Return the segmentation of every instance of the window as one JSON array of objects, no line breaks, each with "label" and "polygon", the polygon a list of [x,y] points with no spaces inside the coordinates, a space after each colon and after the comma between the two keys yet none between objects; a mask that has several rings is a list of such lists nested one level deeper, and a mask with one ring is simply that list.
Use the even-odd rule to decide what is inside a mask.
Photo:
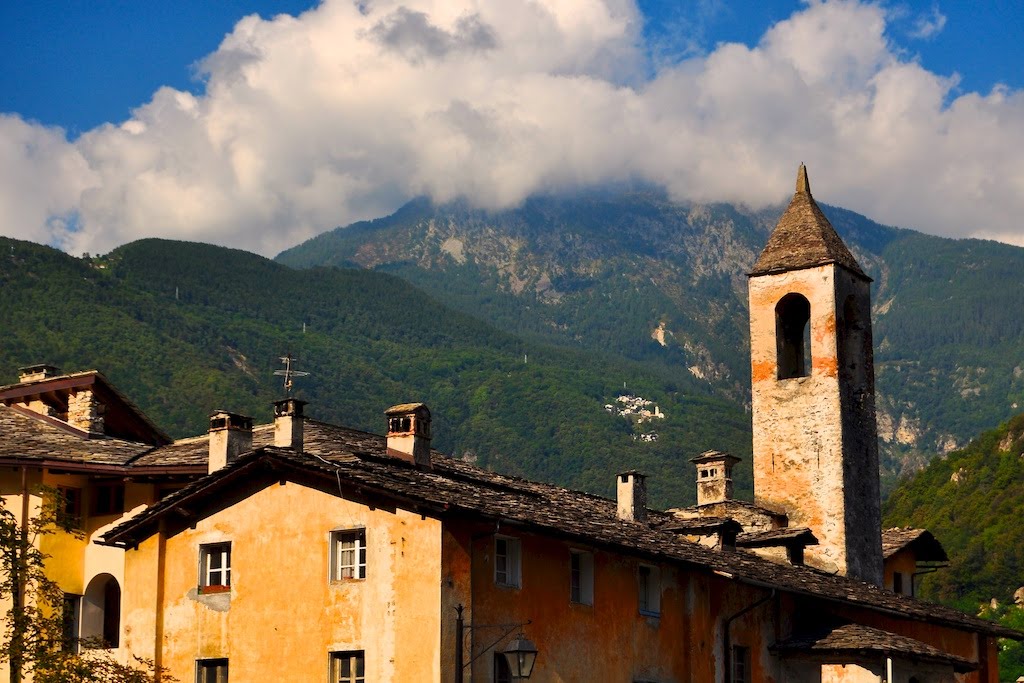
[{"label": "window", "polygon": [[125,492],[125,488],[123,483],[98,484],[93,491],[92,510],[93,514],[100,515],[120,514],[124,512]]},{"label": "window", "polygon": [[331,683],[365,683],[365,663],[363,651],[354,651],[350,652],[337,652],[331,653],[330,658]]},{"label": "window", "polygon": [[79,619],[81,600],[81,596],[67,593],[63,594],[61,649],[66,652],[78,652],[78,647]]},{"label": "window", "polygon": [[197,660],[197,672],[196,679],[197,683],[228,683],[228,659],[208,659],[206,660]]},{"label": "window", "polygon": [[495,652],[493,656],[493,679],[494,683],[512,683],[512,673],[507,660],[503,653],[499,652]]},{"label": "window", "polygon": [[799,294],[791,293],[783,297],[776,306],[777,377],[782,379],[809,376],[811,368],[810,345],[810,305],[807,299]]},{"label": "window", "polygon": [[903,576],[901,572],[894,572],[893,577],[893,590],[895,593],[902,594],[903,592]]},{"label": "window", "polygon": [[82,522],[82,492],[80,488],[61,486],[57,487],[60,498],[58,510],[58,517],[62,524],[72,527],[80,527]]},{"label": "window", "polygon": [[231,542],[207,544],[200,546],[200,574],[199,581],[200,593],[207,593],[224,592],[229,590],[231,570]]},{"label": "window", "polygon": [[332,581],[366,578],[366,537],[364,529],[343,531],[335,531],[331,533],[331,572],[330,577]]},{"label": "window", "polygon": [[650,616],[656,616],[660,614],[660,569],[649,565],[640,565],[638,569],[638,589],[639,609],[640,613]]},{"label": "window", "polygon": [[570,554],[570,600],[574,603],[589,605],[593,605],[593,554],[589,552],[572,550]]},{"label": "window", "polygon": [[521,584],[520,557],[520,540],[513,538],[498,535],[495,539],[495,583],[499,585],[519,588]]},{"label": "window", "polygon": [[732,651],[733,683],[749,683],[751,679],[750,676],[750,657],[749,648],[741,646],[733,646]]}]

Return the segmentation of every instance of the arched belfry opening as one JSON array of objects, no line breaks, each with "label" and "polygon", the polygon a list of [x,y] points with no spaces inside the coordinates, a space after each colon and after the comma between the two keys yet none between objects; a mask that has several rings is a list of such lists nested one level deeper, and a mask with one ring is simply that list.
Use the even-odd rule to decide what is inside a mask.
[{"label": "arched belfry opening", "polygon": [[115,577],[104,573],[96,576],[89,582],[83,600],[80,636],[87,646],[98,646],[106,648],[119,648],[121,587]]},{"label": "arched belfry opening", "polygon": [[808,376],[811,371],[810,315],[810,303],[803,295],[791,293],[784,296],[776,306],[777,378],[785,379]]}]

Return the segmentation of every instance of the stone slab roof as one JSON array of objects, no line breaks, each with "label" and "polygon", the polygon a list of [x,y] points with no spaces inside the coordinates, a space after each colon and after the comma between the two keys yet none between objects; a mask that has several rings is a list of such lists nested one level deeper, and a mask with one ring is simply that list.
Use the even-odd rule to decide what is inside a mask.
[{"label": "stone slab roof", "polygon": [[[338,426],[304,417],[303,436],[304,450],[309,453],[322,456],[336,452],[339,442],[361,453],[374,453],[383,457],[386,453],[383,443],[384,437]],[[179,440],[167,445],[152,449],[129,463],[130,467],[194,466],[204,468],[208,467],[209,445],[209,434]],[[274,445],[274,424],[268,423],[254,426],[253,431],[253,448]]]},{"label": "stone slab roof", "polygon": [[771,647],[773,651],[780,653],[850,655],[875,654],[949,665],[961,674],[975,670],[979,667],[969,660],[950,654],[917,640],[882,630],[856,624],[846,624],[821,633],[790,638]]},{"label": "stone slab roof", "polygon": [[89,370],[47,377],[0,386],[0,403],[7,405],[20,399],[40,395],[65,394],[73,388],[90,387],[98,392],[98,396],[107,404],[106,421],[119,423],[120,435],[153,444],[171,443],[171,438],[152,421],[144,412],[122,393],[98,370]]},{"label": "stone slab roof", "polygon": [[744,547],[756,547],[790,545],[818,545],[818,540],[808,527],[790,527],[781,529],[743,533],[737,537],[737,545]]},{"label": "stone slab roof", "polygon": [[57,419],[35,414],[27,410],[0,405],[0,459],[21,461],[28,460],[114,466],[121,466],[153,447],[148,444],[92,435],[76,429]]},{"label": "stone slab roof", "polygon": [[918,561],[948,562],[948,557],[940,542],[927,530],[905,527],[882,530],[882,542],[883,558],[887,559],[906,548],[911,547],[915,553]]},{"label": "stone slab roof", "polygon": [[749,275],[756,276],[807,268],[830,264],[838,264],[862,278],[869,280],[852,254],[818,206],[811,194],[805,165],[800,164],[795,193]]},{"label": "stone slab roof", "polygon": [[[196,481],[106,533],[103,542],[129,548],[152,535],[161,516],[182,520],[176,509],[194,517],[223,505],[223,491],[238,490],[239,483],[264,479],[268,484],[285,478],[338,495],[389,500],[402,507],[443,518],[455,517],[472,520],[501,520],[503,528],[515,527],[608,548],[657,561],[678,563],[743,582],[924,621],[1024,640],[1023,634],[946,607],[925,603],[869,584],[805,567],[776,564],[745,552],[711,550],[647,523],[619,519],[616,502],[594,495],[491,472],[433,451],[430,470],[386,455],[385,437],[317,423],[305,441],[315,453],[269,447],[259,448],[210,475]],[[650,510],[649,517],[662,523],[667,514]]]}]

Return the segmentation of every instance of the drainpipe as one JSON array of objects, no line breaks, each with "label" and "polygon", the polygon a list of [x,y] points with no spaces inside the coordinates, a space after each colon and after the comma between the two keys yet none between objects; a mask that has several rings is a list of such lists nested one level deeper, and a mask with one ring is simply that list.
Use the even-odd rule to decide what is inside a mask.
[{"label": "drainpipe", "polygon": [[892,657],[888,656],[886,658],[886,683],[893,683],[893,662]]},{"label": "drainpipe", "polygon": [[730,628],[733,621],[756,608],[764,604],[775,597],[778,592],[773,588],[769,594],[763,598],[751,604],[729,617],[724,622],[724,639],[723,637],[725,673],[724,679],[725,683],[732,683],[733,679]]}]

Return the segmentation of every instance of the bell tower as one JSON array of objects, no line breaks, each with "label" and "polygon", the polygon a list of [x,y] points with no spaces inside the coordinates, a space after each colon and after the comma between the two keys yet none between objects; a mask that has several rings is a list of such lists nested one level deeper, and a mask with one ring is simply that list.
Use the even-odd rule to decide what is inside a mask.
[{"label": "bell tower", "polygon": [[790,526],[808,526],[821,544],[807,549],[807,564],[880,585],[882,581],[880,498],[870,308],[870,281],[811,196],[806,169],[801,163],[794,196],[749,275],[749,300],[751,343],[754,488],[756,504],[788,514]]}]

